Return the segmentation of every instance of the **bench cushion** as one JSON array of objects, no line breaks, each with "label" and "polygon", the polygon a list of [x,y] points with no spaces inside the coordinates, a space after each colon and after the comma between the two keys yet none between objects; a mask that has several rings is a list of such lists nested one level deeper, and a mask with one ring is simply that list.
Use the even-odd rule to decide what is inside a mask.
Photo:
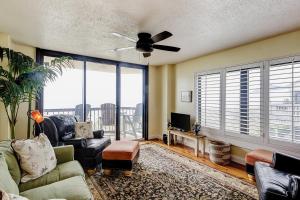
[{"label": "bench cushion", "polygon": [[116,141],[114,142],[103,150],[102,155],[103,159],[108,160],[133,160],[138,152],[139,150],[139,143],[136,141]]},{"label": "bench cushion", "polygon": [[248,165],[250,165],[254,166],[255,162],[258,161],[265,162],[270,164],[272,163],[272,159],[273,153],[270,151],[261,149],[257,149],[255,150],[250,152],[246,154],[245,160]]}]

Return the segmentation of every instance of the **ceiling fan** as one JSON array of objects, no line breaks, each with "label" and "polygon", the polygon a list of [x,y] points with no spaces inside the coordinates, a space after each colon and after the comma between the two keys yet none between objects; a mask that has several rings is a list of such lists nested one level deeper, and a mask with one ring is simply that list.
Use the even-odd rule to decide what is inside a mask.
[{"label": "ceiling fan", "polygon": [[131,49],[135,49],[134,48],[138,51],[143,53],[144,58],[151,56],[151,52],[155,49],[163,50],[166,51],[177,52],[181,49],[180,48],[171,46],[162,45],[154,44],[156,43],[166,39],[172,36],[173,34],[167,31],[164,31],[152,37],[150,33],[146,33],[144,32],[138,33],[138,40],[133,39],[124,35],[117,33],[113,33],[111,34],[120,38],[123,38],[131,42],[136,43],[136,44],[137,45],[128,47],[118,48],[109,51],[117,52]]}]

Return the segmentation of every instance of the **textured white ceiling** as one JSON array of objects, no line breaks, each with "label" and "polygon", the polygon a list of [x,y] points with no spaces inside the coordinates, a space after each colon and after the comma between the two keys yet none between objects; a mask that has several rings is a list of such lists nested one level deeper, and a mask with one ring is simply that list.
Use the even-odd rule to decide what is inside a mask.
[{"label": "textured white ceiling", "polygon": [[[232,47],[300,28],[300,0],[177,0],[0,0],[0,32],[6,32],[16,41],[37,47],[54,50],[137,63],[164,64],[176,63],[187,59]],[[146,59],[142,57],[134,49],[117,53],[106,50],[122,47],[132,46],[131,42],[113,36],[110,32],[117,32],[135,38],[137,33],[142,31],[155,34],[165,30],[170,31],[174,36],[159,43],[181,47],[181,52],[175,53],[156,50],[151,57]]]}]

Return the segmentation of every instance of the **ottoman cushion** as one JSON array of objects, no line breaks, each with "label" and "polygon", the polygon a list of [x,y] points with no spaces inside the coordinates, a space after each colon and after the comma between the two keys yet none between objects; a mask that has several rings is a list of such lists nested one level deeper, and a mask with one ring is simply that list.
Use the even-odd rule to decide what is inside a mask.
[{"label": "ottoman cushion", "polygon": [[258,161],[269,163],[269,164],[272,163],[272,159],[273,153],[270,151],[261,149],[257,149],[255,150],[250,152],[246,155],[245,160],[247,164],[254,166],[255,162]]},{"label": "ottoman cushion", "polygon": [[102,154],[102,158],[105,160],[133,160],[136,156],[139,151],[139,143],[136,141],[114,141],[114,142],[103,150]]}]

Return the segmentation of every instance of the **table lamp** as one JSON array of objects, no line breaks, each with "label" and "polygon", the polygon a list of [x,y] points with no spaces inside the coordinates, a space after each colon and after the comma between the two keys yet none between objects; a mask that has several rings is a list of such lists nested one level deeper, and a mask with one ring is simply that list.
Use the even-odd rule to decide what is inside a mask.
[{"label": "table lamp", "polygon": [[34,127],[36,123],[37,124],[39,128],[40,134],[42,131],[42,127],[41,129],[40,122],[41,124],[44,120],[43,116],[42,115],[39,111],[40,110],[29,110],[27,114],[29,118],[35,121]]}]

